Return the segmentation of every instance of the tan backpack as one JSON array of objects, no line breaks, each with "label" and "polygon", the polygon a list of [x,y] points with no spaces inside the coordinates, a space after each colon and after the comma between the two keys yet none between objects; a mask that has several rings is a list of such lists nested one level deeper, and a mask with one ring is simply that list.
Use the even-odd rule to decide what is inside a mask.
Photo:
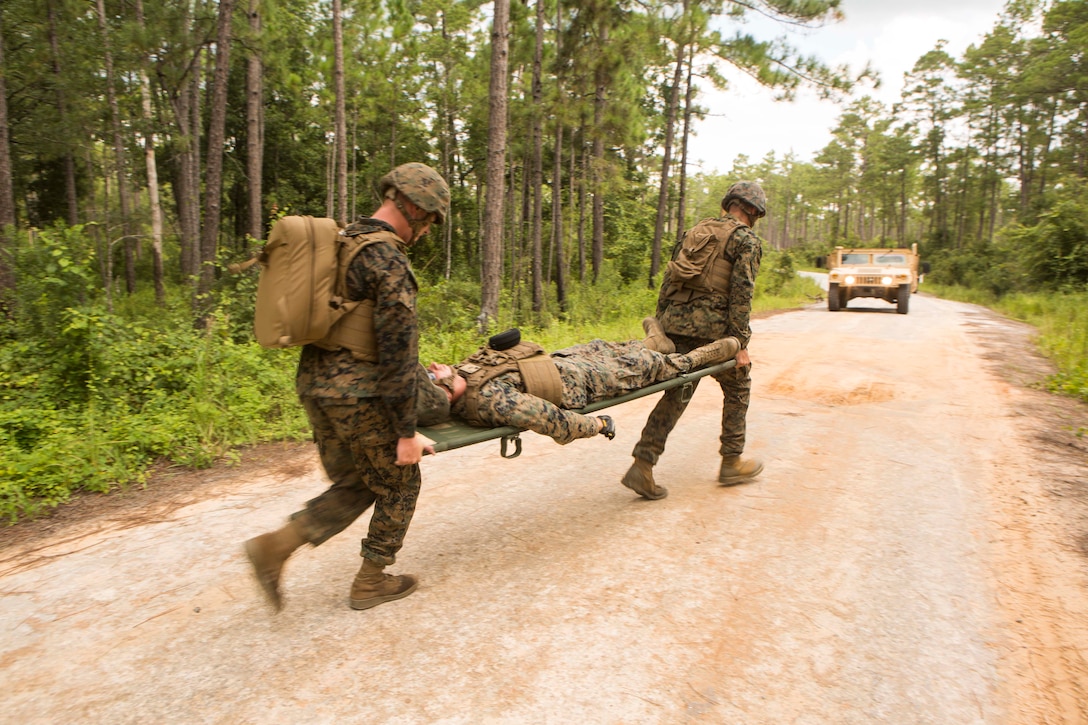
[{"label": "tan backpack", "polygon": [[334,219],[305,216],[284,216],[273,225],[267,242],[257,258],[261,268],[257,291],[254,327],[257,340],[264,347],[281,348],[308,344],[322,339],[343,313],[330,305],[337,279],[339,226]]},{"label": "tan backpack", "polygon": [[714,293],[725,296],[729,291],[733,260],[726,255],[724,250],[729,239],[736,230],[744,225],[730,217],[704,219],[685,234],[671,261],[667,265],[670,285],[665,294],[669,300],[685,302]]}]

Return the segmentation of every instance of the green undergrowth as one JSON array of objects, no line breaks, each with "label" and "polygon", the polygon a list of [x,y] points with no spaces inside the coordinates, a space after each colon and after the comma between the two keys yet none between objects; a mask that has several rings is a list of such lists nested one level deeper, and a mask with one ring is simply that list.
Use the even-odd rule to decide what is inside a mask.
[{"label": "green undergrowth", "polygon": [[[299,349],[266,350],[251,337],[254,278],[229,279],[206,302],[198,325],[193,323],[192,302],[184,285],[171,290],[165,306],[157,306],[149,290],[107,301],[89,296],[78,263],[54,264],[38,258],[36,266],[50,271],[20,288],[20,317],[0,321],[0,519],[12,523],[46,513],[78,492],[106,492],[144,483],[153,464],[199,468],[235,460],[241,447],[279,440],[305,440],[311,433],[295,394],[294,377]],[[654,311],[658,291],[645,284],[626,284],[606,269],[596,284],[572,284],[565,311],[550,296],[541,312],[532,313],[527,290],[503,293],[499,316],[487,334],[518,326],[524,336],[551,350],[594,339],[621,340],[642,338],[641,319]],[[468,281],[423,285],[419,298],[421,361],[457,362],[487,340],[477,329],[479,285]],[[819,291],[812,283],[795,277],[788,259],[772,253],[765,257],[754,306],[755,311],[805,306]],[[67,259],[60,246],[44,251],[62,261]]]}]

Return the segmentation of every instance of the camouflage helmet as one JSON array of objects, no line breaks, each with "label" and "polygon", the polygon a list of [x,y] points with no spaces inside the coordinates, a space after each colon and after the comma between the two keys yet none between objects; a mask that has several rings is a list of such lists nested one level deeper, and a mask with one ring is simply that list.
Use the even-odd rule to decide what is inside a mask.
[{"label": "camouflage helmet", "polygon": [[730,186],[721,204],[722,208],[726,209],[732,200],[737,199],[750,205],[756,209],[759,219],[766,215],[766,194],[756,181],[739,181]]},{"label": "camouflage helmet", "polygon": [[379,180],[379,193],[384,199],[390,189],[395,189],[403,194],[417,206],[426,211],[436,215],[436,223],[443,223],[448,213],[450,204],[450,191],[447,183],[437,171],[422,163],[413,162],[399,165]]}]

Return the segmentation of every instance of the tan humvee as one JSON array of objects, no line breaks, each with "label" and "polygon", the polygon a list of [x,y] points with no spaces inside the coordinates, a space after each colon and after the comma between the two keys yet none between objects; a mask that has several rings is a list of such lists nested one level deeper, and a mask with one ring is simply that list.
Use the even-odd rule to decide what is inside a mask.
[{"label": "tan humvee", "polygon": [[839,246],[826,258],[817,258],[817,266],[828,268],[828,310],[833,311],[845,309],[849,300],[860,297],[880,298],[897,305],[897,313],[908,314],[910,294],[917,291],[920,277],[929,271],[929,263],[920,263],[916,243],[909,248],[846,248]]}]

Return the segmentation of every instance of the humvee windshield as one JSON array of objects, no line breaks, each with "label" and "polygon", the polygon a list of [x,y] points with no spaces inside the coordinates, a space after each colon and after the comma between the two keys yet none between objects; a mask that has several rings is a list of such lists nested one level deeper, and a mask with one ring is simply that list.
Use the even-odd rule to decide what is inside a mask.
[{"label": "humvee windshield", "polygon": [[906,259],[904,254],[880,254],[875,257],[875,264],[894,265],[906,265]]},{"label": "humvee windshield", "polygon": [[853,265],[870,264],[870,255],[866,253],[844,253],[841,257],[841,265]]}]

